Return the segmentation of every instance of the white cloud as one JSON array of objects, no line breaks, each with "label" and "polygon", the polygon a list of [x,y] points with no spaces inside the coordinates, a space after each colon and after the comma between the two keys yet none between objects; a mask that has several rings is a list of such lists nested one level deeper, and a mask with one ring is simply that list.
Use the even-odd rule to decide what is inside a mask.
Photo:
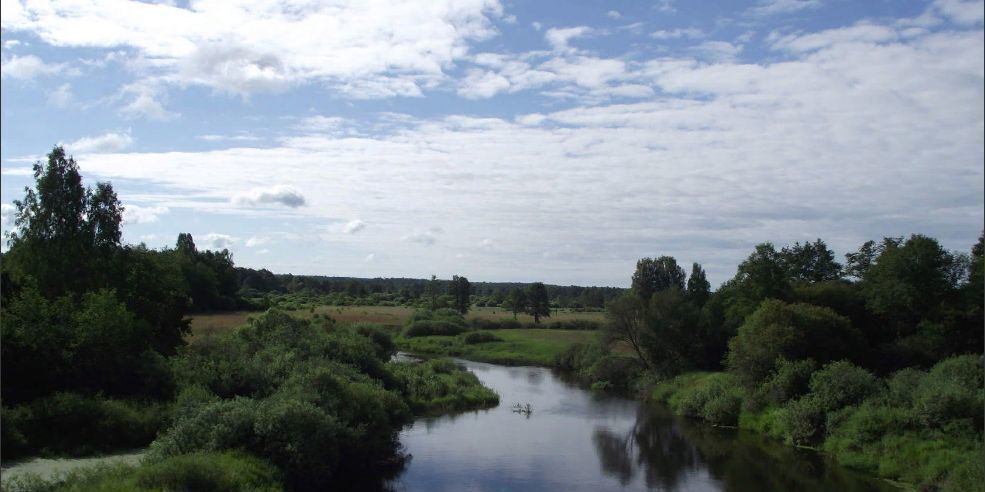
[{"label": "white cloud", "polygon": [[534,21],[534,22],[531,23],[531,27],[536,31],[540,31],[542,28],[542,24],[539,22]]},{"label": "white cloud", "polygon": [[74,98],[70,84],[64,83],[59,86],[48,94],[48,103],[53,106],[59,108],[66,108],[73,102]]},{"label": "white cloud", "polygon": [[748,10],[749,14],[762,17],[780,14],[785,14],[792,13],[807,9],[819,8],[823,3],[819,0],[762,0],[756,5]]},{"label": "white cloud", "polygon": [[735,59],[738,54],[743,50],[742,46],[733,44],[725,41],[706,41],[692,48],[693,51],[699,54],[702,58],[720,62],[723,61],[731,61]]},{"label": "white cloud", "polygon": [[371,262],[375,260],[375,253],[369,253],[364,259],[365,262]]},{"label": "white cloud", "polygon": [[985,2],[978,0],[935,0],[933,4],[933,9],[955,22],[968,25],[981,24],[985,15]]},{"label": "white cloud", "polygon": [[358,219],[354,219],[347,222],[343,227],[342,231],[346,234],[353,234],[357,233],[365,228],[366,224],[362,221]]},{"label": "white cloud", "polygon": [[[172,86],[201,85],[232,94],[247,95],[256,92],[277,91],[300,84],[319,82],[336,91],[358,97],[387,97],[394,94],[411,95],[445,77],[445,70],[468,54],[468,42],[487,39],[497,33],[493,21],[504,17],[499,0],[454,0],[427,5],[394,1],[368,2],[356,0],[325,3],[266,2],[203,0],[184,7],[136,2],[64,4],[5,3],[0,25],[5,32],[30,32],[51,46],[132,50],[143,62],[142,72],[159,77],[159,81]],[[138,94],[134,112],[158,99]]]},{"label": "white cloud", "polygon": [[545,34],[545,38],[555,51],[565,51],[570,50],[569,43],[572,39],[583,36],[592,32],[591,28],[587,26],[579,26],[567,28],[549,28]]},{"label": "white cloud", "polygon": [[700,29],[692,27],[688,28],[677,28],[669,30],[658,30],[650,34],[651,38],[664,40],[665,39],[672,39],[685,38],[694,39],[704,37],[704,32]]},{"label": "white cloud", "polygon": [[121,91],[121,97],[129,97],[131,101],[120,109],[120,114],[127,118],[133,118],[138,119],[142,118],[160,121],[168,121],[177,118],[180,114],[166,109],[163,102],[166,98],[161,88],[155,85],[146,83],[136,83],[125,86]]},{"label": "white cloud", "polygon": [[13,225],[15,217],[16,210],[14,206],[10,204],[5,203],[0,205],[0,227],[6,230],[8,226]]},{"label": "white cloud", "polygon": [[321,115],[314,116],[303,118],[298,125],[299,129],[307,131],[318,132],[333,131],[338,129],[345,121],[345,119],[341,117],[328,117]]},{"label": "white cloud", "polygon": [[622,17],[621,13],[615,10],[611,10],[606,13],[607,17],[611,19],[619,19]]},{"label": "white cloud", "polygon": [[70,154],[110,153],[115,152],[120,152],[130,147],[133,143],[133,139],[128,130],[126,133],[118,132],[112,132],[92,137],[83,137],[77,140],[66,143],[61,143]]},{"label": "white cloud", "polygon": [[251,248],[268,244],[272,239],[268,237],[259,237],[255,236],[247,239],[245,243],[245,247]]},{"label": "white cloud", "polygon": [[197,139],[209,142],[220,142],[224,141],[241,142],[253,142],[262,140],[262,138],[248,133],[242,133],[240,134],[229,135],[209,134],[196,136]]},{"label": "white cloud", "polygon": [[[435,264],[455,273],[451,252],[473,249],[484,238],[509,238],[510,261],[470,264],[469,278],[532,278],[625,285],[637,258],[662,253],[705,264],[714,282],[725,280],[756,243],[767,239],[782,244],[822,237],[840,253],[856,248],[866,239],[918,231],[940,237],[947,247],[967,249],[983,220],[985,107],[981,85],[985,53],[985,35],[979,30],[886,36],[832,30],[773,38],[776,58],[756,64],[697,57],[693,52],[638,61],[625,60],[589,77],[596,58],[582,54],[488,57],[485,67],[511,80],[511,91],[527,72],[549,72],[552,78],[536,87],[594,91],[637,85],[658,90],[658,96],[623,104],[575,102],[566,109],[532,108],[512,119],[459,115],[422,118],[389,114],[376,121],[388,130],[359,137],[294,130],[269,148],[234,148],[208,151],[93,155],[82,164],[95,178],[120,178],[169,189],[175,203],[228,199],[230,189],[247,190],[262,182],[307,189],[317,182],[317,201],[294,213],[314,223],[342,223],[338,217],[358,217],[374,226],[345,242],[365,243],[399,268],[387,274],[423,276]],[[363,246],[317,267],[341,271],[371,250]],[[412,227],[441,222],[447,234]],[[400,239],[435,247],[410,249]],[[526,70],[506,69],[526,62]],[[560,252],[542,259],[542,251]]]},{"label": "white cloud", "polygon": [[219,250],[231,248],[238,240],[238,238],[226,234],[212,233],[204,235],[203,240],[205,245],[205,249]]},{"label": "white cloud", "polygon": [[53,75],[65,72],[70,72],[65,64],[50,64],[46,63],[39,57],[32,55],[28,55],[22,56],[14,55],[9,57],[4,56],[0,64],[0,77],[25,80],[29,80],[39,76]]},{"label": "white cloud", "polygon": [[429,230],[417,230],[400,238],[404,241],[415,242],[428,246],[432,246],[437,242],[436,230],[431,229]]},{"label": "white cloud", "polygon": [[15,40],[7,40],[2,43],[2,48],[6,50],[12,50],[23,43],[19,40],[13,39]]},{"label": "white cloud", "polygon": [[306,205],[306,199],[300,190],[294,186],[282,185],[275,185],[275,186],[264,188],[254,188],[248,192],[235,195],[232,200],[232,203],[243,206],[259,206],[275,204],[280,204],[292,208],[296,208]]},{"label": "white cloud", "polygon": [[169,213],[170,209],[164,206],[160,206],[144,207],[127,203],[124,208],[124,222],[127,224],[147,224],[159,222],[159,216]]}]

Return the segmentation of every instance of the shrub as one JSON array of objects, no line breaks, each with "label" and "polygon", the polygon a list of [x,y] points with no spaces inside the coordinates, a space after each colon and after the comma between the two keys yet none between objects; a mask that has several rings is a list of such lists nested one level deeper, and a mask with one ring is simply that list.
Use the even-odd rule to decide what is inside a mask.
[{"label": "shrub", "polygon": [[850,405],[857,405],[863,400],[881,389],[881,383],[876,377],[867,371],[846,361],[839,361],[827,365],[812,375],[810,382],[811,397],[826,411],[831,411]]},{"label": "shrub", "polygon": [[737,335],[730,340],[727,364],[729,371],[738,375],[747,388],[756,388],[774,371],[776,362],[781,358],[796,360],[811,358],[821,363],[844,358],[851,358],[859,352],[864,343],[862,334],[850,324],[849,320],[830,309],[806,304],[790,304],[770,299],[763,302],[746,320],[739,328]]},{"label": "shrub", "polygon": [[414,337],[438,335],[443,336],[452,336],[457,335],[465,331],[465,326],[444,320],[421,320],[414,322],[404,330],[404,336],[409,337]]},{"label": "shrub", "polygon": [[465,334],[462,339],[464,344],[476,344],[501,341],[502,339],[491,333],[479,331],[474,331]]},{"label": "shrub", "polygon": [[811,394],[789,402],[783,415],[783,426],[789,439],[795,444],[802,445],[813,445],[819,442],[825,431],[825,413],[824,408],[820,401]]},{"label": "shrub", "polygon": [[600,357],[591,365],[587,372],[587,376],[593,381],[607,381],[611,387],[619,391],[628,391],[632,382],[640,373],[642,369],[635,358],[608,354]]},{"label": "shrub", "polygon": [[353,324],[351,328],[357,333],[371,340],[376,349],[377,357],[383,360],[389,360],[397,351],[397,347],[390,334],[382,324],[361,322]]},{"label": "shrub", "polygon": [[906,368],[892,374],[887,380],[887,390],[885,394],[885,401],[890,405],[908,408],[913,405],[915,393],[928,373],[912,368]]},{"label": "shrub", "polygon": [[812,359],[792,361],[781,358],[776,361],[774,370],[761,387],[761,392],[767,401],[774,404],[780,404],[807,393],[812,374],[817,366]]},{"label": "shrub", "polygon": [[223,453],[193,453],[174,457],[146,464],[137,469],[135,476],[137,485],[146,489],[159,490],[187,490],[234,491],[244,490],[261,491],[276,491],[282,488],[277,469],[270,464],[252,456],[236,452]]},{"label": "shrub", "polygon": [[937,428],[941,428],[951,421],[966,420],[973,422],[975,428],[981,429],[983,420],[983,406],[985,406],[985,393],[981,360],[979,356],[967,355],[953,357],[944,360],[935,365],[923,379],[913,394],[913,407],[925,425]]},{"label": "shrub", "polygon": [[576,320],[558,321],[552,322],[545,327],[551,329],[576,330],[597,330],[601,329],[601,325],[598,321],[574,319]]}]

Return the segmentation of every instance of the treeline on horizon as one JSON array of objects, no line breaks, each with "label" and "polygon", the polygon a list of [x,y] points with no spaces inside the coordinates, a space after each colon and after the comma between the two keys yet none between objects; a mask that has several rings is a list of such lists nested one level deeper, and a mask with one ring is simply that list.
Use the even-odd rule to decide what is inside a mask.
[{"label": "treeline on horizon", "polygon": [[[313,275],[275,274],[267,270],[236,267],[241,296],[260,306],[274,305],[281,302],[303,304],[397,306],[420,307],[431,308],[431,291],[440,292],[440,296],[451,296],[453,279],[379,278],[336,277]],[[552,307],[579,310],[603,310],[607,303],[624,293],[627,289],[614,287],[582,286],[567,286],[544,284]],[[482,307],[506,307],[512,290],[527,290],[534,283],[508,282],[470,282],[470,305]],[[450,297],[439,300],[439,307],[451,307],[452,301]]]}]

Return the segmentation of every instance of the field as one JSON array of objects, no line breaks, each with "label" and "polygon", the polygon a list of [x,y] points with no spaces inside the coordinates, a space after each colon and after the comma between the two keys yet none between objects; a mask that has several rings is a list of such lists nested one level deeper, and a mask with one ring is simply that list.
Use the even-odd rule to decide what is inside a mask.
[{"label": "field", "polygon": [[397,339],[398,347],[402,350],[415,353],[431,355],[449,355],[472,360],[510,365],[531,365],[548,366],[552,364],[556,355],[577,343],[592,343],[598,335],[596,331],[540,329],[505,329],[487,331],[502,340],[469,345],[464,343],[459,336],[430,336],[409,338],[401,337]]},{"label": "field", "polygon": [[[391,326],[402,326],[405,320],[414,312],[414,308],[386,306],[320,306],[312,310],[291,311],[292,315],[309,316],[314,312],[328,315],[340,323],[347,324],[358,322],[371,322]],[[191,332],[187,339],[191,344],[201,337],[224,332],[245,324],[250,316],[256,316],[259,312],[238,311],[234,312],[197,314],[191,317]],[[558,310],[541,322],[584,320],[604,322],[604,312],[573,312],[566,310]],[[504,308],[482,307],[473,307],[466,316],[467,319],[505,320],[513,318],[513,314]],[[516,319],[522,323],[533,323],[533,317],[525,314],[519,314]]]}]

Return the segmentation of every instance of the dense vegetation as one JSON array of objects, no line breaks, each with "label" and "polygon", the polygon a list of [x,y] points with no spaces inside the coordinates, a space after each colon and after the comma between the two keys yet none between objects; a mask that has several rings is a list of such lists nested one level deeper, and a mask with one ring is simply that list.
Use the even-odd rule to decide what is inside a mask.
[{"label": "dense vegetation", "polygon": [[267,311],[241,328],[185,346],[186,312],[195,306],[211,310],[237,307],[235,272],[229,252],[198,252],[190,235],[181,234],[174,250],[157,251],[120,245],[122,209],[110,184],[99,183],[95,191],[83,188],[76,164],[56,147],[45,165],[35,164],[37,184],[17,206],[17,232],[10,237],[10,251],[3,257],[2,364],[2,451],[4,460],[33,455],[82,455],[151,444],[151,451],[139,467],[114,466],[79,472],[53,483],[28,479],[5,487],[31,489],[104,490],[263,490],[379,487],[389,472],[399,471],[405,460],[397,440],[399,430],[415,416],[495,405],[499,399],[471,374],[444,360],[411,365],[391,363],[396,344],[383,326],[367,324],[341,326],[325,315],[300,319],[277,310]]},{"label": "dense vegetation", "polygon": [[[572,371],[597,388],[645,391],[650,397],[668,402],[674,411],[715,424],[753,429],[796,444],[826,450],[844,463],[892,479],[949,490],[981,490],[985,485],[982,436],[985,389],[983,370],[983,285],[985,232],[969,254],[946,251],[935,239],[920,235],[866,242],[840,265],[822,240],[778,249],[764,242],[739,266],[736,276],[711,293],[700,265],[693,265],[690,277],[671,257],[639,260],[630,291],[608,304],[607,340],[595,345],[575,346],[556,358],[555,366]],[[628,349],[629,357],[611,354],[612,341]]]}]

